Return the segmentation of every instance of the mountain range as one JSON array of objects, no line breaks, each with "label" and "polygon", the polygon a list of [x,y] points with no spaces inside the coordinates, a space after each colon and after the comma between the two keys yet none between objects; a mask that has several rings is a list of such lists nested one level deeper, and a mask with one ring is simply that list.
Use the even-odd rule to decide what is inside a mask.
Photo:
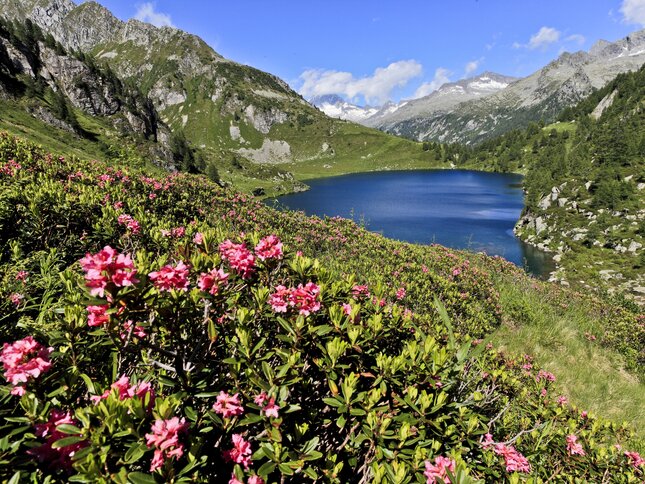
[{"label": "mountain range", "polygon": [[641,30],[615,42],[600,40],[587,52],[564,53],[546,66],[527,77],[519,79],[488,72],[471,78],[452,83],[446,83],[428,96],[412,100],[405,100],[398,104],[389,104],[380,109],[372,107],[362,109],[338,98],[334,103],[311,100],[327,114],[344,119],[350,119],[387,132],[419,141],[435,141],[451,143],[476,143],[496,136],[534,121],[552,122],[564,108],[573,106],[590,94],[593,90],[601,88],[618,74],[637,70],[645,61],[645,30]]}]

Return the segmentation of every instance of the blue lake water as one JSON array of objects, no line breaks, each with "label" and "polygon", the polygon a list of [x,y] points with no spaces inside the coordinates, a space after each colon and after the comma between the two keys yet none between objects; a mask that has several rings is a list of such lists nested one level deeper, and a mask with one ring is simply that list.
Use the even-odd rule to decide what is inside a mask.
[{"label": "blue lake water", "polygon": [[523,208],[522,176],[513,174],[503,174],[464,170],[425,170],[421,171],[391,171],[354,174],[308,181],[310,191],[287,195],[268,201],[284,208],[303,211],[309,215],[346,217],[365,224],[368,230],[378,232],[389,238],[424,244],[436,243],[450,247],[501,256],[537,276],[543,277],[553,269],[553,263],[548,255],[524,243],[514,236],[512,230]]}]

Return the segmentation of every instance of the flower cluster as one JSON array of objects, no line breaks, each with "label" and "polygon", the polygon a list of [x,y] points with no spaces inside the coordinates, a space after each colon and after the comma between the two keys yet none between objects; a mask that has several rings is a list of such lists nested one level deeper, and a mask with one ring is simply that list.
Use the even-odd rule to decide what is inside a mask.
[{"label": "flower cluster", "polygon": [[157,288],[161,291],[181,290],[186,291],[189,285],[189,268],[181,261],[174,266],[170,265],[163,266],[159,271],[150,272],[149,277]]},{"label": "flower cluster", "polygon": [[139,222],[129,215],[125,214],[120,214],[117,220],[120,225],[124,225],[130,230],[132,234],[140,234],[140,226]]},{"label": "flower cluster", "polygon": [[5,371],[5,379],[11,383],[14,387],[11,392],[14,395],[23,395],[26,391],[24,385],[31,380],[38,378],[41,374],[49,370],[52,365],[49,360],[49,356],[53,350],[51,347],[47,348],[35,341],[30,335],[25,338],[17,341],[11,344],[4,343],[2,352],[0,355],[0,360]]},{"label": "flower cluster", "polygon": [[530,464],[526,458],[512,446],[508,446],[502,443],[497,443],[493,445],[495,454],[504,456],[506,469],[509,472],[516,472],[530,473],[531,469]]},{"label": "flower cluster", "polygon": [[220,244],[219,249],[221,257],[229,262],[230,266],[240,274],[242,278],[247,279],[254,273],[255,257],[248,249],[245,243],[240,244],[236,244],[229,240],[226,240]]},{"label": "flower cluster", "polygon": [[631,465],[636,469],[642,466],[645,466],[645,459],[637,452],[633,452],[625,451],[624,454],[628,459]]},{"label": "flower cluster", "polygon": [[567,452],[571,455],[585,455],[585,451],[583,449],[582,444],[577,442],[577,436],[571,434],[566,436],[566,444]]},{"label": "flower cluster", "polygon": [[255,252],[257,256],[260,260],[275,259],[281,259],[283,254],[282,247],[282,242],[274,235],[270,235],[260,240],[260,241],[255,247]]},{"label": "flower cluster", "polygon": [[109,322],[110,317],[107,313],[108,308],[109,310],[109,305],[93,305],[86,308],[88,315],[88,326],[93,327],[98,326],[102,326]]},{"label": "flower cluster", "polygon": [[225,418],[241,415],[245,412],[242,406],[237,393],[232,396],[222,390],[217,397],[216,402],[213,407],[213,410]]},{"label": "flower cluster", "polygon": [[154,455],[150,467],[150,472],[153,472],[161,467],[167,459],[172,459],[173,457],[180,458],[184,452],[184,444],[179,441],[180,434],[184,433],[188,428],[189,425],[185,422],[185,418],[174,417],[166,420],[160,419],[156,420],[151,429],[151,433],[145,435],[147,447],[155,447]]},{"label": "flower cluster", "polygon": [[214,269],[209,272],[201,274],[198,281],[198,286],[202,291],[210,293],[212,295],[216,295],[219,291],[220,288],[228,284],[227,279],[228,281],[229,274],[225,273],[222,269]]},{"label": "flower cluster", "polygon": [[430,461],[425,461],[425,468],[424,475],[427,479],[426,484],[434,484],[439,481],[436,480],[440,478],[442,483],[449,484],[452,482],[451,481],[446,471],[455,472],[456,462],[448,457],[439,456],[435,458],[434,464],[430,463]]},{"label": "flower cluster", "polygon": [[55,408],[50,412],[48,422],[43,424],[37,424],[35,427],[35,436],[46,439],[45,443],[39,446],[28,450],[27,453],[33,456],[41,463],[46,463],[52,469],[69,471],[72,467],[72,458],[77,451],[87,446],[87,441],[80,441],[61,447],[55,445],[57,441],[71,436],[58,431],[57,427],[64,424],[73,425],[79,424],[72,417],[70,412],[64,412]]},{"label": "flower cluster", "polygon": [[238,434],[232,435],[233,448],[223,452],[224,461],[237,463],[243,465],[245,469],[248,469],[250,465],[252,452],[250,443],[244,439],[242,435]]},{"label": "flower cluster", "polygon": [[9,176],[13,176],[22,168],[21,164],[10,158],[4,165],[0,166],[0,174],[8,175]]},{"label": "flower cluster", "polygon": [[155,392],[150,382],[143,381],[131,386],[129,377],[124,375],[112,384],[109,389],[106,389],[102,395],[95,395],[90,397],[90,399],[94,404],[98,404],[100,401],[109,397],[113,390],[117,389],[119,400],[122,400],[137,397],[143,400],[149,394],[149,400],[148,409],[150,409],[154,406],[155,396]]},{"label": "flower cluster", "polygon": [[263,392],[255,397],[254,401],[257,405],[261,406],[261,411],[268,417],[279,418],[279,411],[280,407],[275,402],[275,397],[268,397],[267,392]]},{"label": "flower cluster", "polygon": [[105,297],[105,291],[110,283],[117,287],[123,287],[130,286],[139,282],[135,277],[136,273],[133,262],[130,256],[126,254],[119,254],[111,246],[107,246],[96,254],[92,255],[88,253],[79,261],[85,273],[86,286],[90,289],[90,294],[93,296]]},{"label": "flower cluster", "polygon": [[282,285],[276,286],[275,292],[270,295],[269,302],[274,312],[286,312],[288,307],[293,307],[297,309],[301,315],[309,316],[311,313],[316,312],[320,309],[321,304],[318,298],[320,290],[319,286],[312,282],[308,282],[306,285],[299,284],[297,288],[287,288]]}]

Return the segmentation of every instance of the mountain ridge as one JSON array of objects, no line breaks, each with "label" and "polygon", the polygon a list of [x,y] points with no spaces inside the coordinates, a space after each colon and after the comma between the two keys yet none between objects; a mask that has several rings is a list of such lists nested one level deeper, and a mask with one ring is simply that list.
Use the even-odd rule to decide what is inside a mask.
[{"label": "mountain ridge", "polygon": [[452,143],[477,143],[540,119],[549,122],[554,120],[562,109],[572,106],[583,99],[595,89],[599,89],[620,73],[637,70],[645,61],[645,29],[633,33],[614,42],[598,41],[589,51],[565,52],[545,66],[527,77],[518,80],[496,93],[474,100],[468,100],[457,105],[452,111],[424,116],[411,116],[406,119],[388,123],[381,122],[375,126],[388,132],[420,141],[436,141]]}]

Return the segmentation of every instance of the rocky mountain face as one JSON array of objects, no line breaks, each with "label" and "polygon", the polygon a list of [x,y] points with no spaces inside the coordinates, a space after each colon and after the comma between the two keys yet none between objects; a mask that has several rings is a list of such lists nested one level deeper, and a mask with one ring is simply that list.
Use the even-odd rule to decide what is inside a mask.
[{"label": "rocky mountain face", "polygon": [[[198,37],[171,27],[157,27],[135,20],[121,21],[99,4],[91,1],[77,5],[68,0],[0,0],[0,7],[5,16],[16,19],[28,18],[68,49],[85,52],[108,64],[121,79],[134,81],[153,102],[162,120],[174,130],[184,130],[189,141],[209,152],[212,157],[223,157],[235,152],[241,156],[260,153],[265,142],[274,126],[288,123],[295,125],[311,121],[311,116],[320,116],[319,112],[309,105],[283,81],[273,75],[224,59]],[[259,156],[267,162],[284,161],[285,156],[275,159]]]},{"label": "rocky mountain face", "polygon": [[17,26],[7,24],[0,27],[0,89],[8,99],[18,99],[25,95],[30,97],[29,109],[34,116],[57,127],[80,133],[80,128],[74,125],[72,111],[69,107],[78,109],[91,116],[97,116],[108,119],[118,132],[131,134],[152,141],[160,141],[166,145],[170,132],[163,126],[151,101],[134,88],[124,86],[112,72],[100,68],[83,56],[75,56],[69,53],[59,44],[44,41],[43,32],[29,24]]},{"label": "rocky mountain face", "polygon": [[496,92],[432,111],[423,109],[419,100],[419,106],[414,109],[409,105],[384,120],[369,124],[394,134],[422,141],[476,143],[541,119],[547,122],[552,121],[563,109],[574,105],[621,73],[636,70],[645,62],[645,29],[615,42],[599,41],[587,52],[565,53],[543,68],[529,76],[511,83]]}]

